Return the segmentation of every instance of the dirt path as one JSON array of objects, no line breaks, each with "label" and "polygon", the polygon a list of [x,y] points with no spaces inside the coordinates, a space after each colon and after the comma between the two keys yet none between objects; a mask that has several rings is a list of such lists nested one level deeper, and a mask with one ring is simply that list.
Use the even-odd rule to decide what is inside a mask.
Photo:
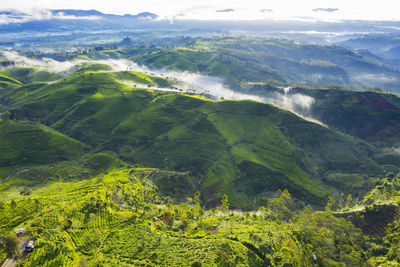
[{"label": "dirt path", "polygon": [[[25,256],[24,253],[25,246],[27,242],[30,238],[25,236],[19,238],[19,251],[21,256],[18,259],[18,260],[23,258]],[[16,259],[12,259],[8,258],[3,264],[1,267],[12,267],[16,265],[17,261]]]}]

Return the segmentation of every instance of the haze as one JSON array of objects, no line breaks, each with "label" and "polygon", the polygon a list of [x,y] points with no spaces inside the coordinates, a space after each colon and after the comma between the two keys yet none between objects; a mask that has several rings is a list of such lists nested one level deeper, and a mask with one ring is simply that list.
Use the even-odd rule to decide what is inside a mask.
[{"label": "haze", "polygon": [[1,0],[0,3],[3,10],[12,9],[16,9],[33,12],[39,9],[96,9],[103,12],[118,14],[124,14],[128,13],[133,14],[146,11],[158,14],[161,18],[170,19],[190,19],[207,20],[211,19],[254,20],[277,19],[295,19],[318,20],[334,21],[339,20],[398,20],[398,11],[400,8],[400,1],[393,0],[371,1],[348,1],[344,0],[330,1],[319,1],[315,0],[297,1],[286,0],[262,1],[253,0],[245,1],[234,0],[230,1],[214,0],[203,0],[200,5],[193,1],[174,0],[168,1],[153,0],[143,1],[116,0],[111,2],[109,1],[97,1],[93,0],[85,1],[72,0],[66,1],[61,1],[41,0],[35,1],[34,6],[28,7],[25,0],[6,1]]}]

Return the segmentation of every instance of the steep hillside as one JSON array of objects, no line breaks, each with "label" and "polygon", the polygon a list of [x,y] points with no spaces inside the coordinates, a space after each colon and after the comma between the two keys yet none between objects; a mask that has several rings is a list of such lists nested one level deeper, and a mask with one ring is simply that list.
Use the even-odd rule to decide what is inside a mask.
[{"label": "steep hillside", "polygon": [[12,78],[0,74],[0,95],[5,94],[3,93],[7,90],[11,90],[19,87],[23,84],[21,82]]},{"label": "steep hillside", "polygon": [[369,91],[351,91],[338,88],[311,89],[299,86],[291,88],[287,93],[281,88],[276,87],[269,85],[254,85],[249,90],[255,94],[272,97],[278,93],[294,98],[299,94],[310,96],[314,100],[309,109],[299,110],[302,115],[312,117],[334,129],[362,139],[379,147],[398,147],[400,144],[400,98],[395,94],[382,93]]},{"label": "steep hillside", "polygon": [[326,173],[355,173],[371,175],[380,171],[380,167],[371,158],[374,148],[361,141],[299,118],[295,114],[280,109],[274,106],[250,101],[228,101],[214,102],[201,97],[150,90],[140,90],[119,81],[129,80],[139,84],[162,87],[169,86],[171,81],[133,72],[103,72],[81,71],[58,82],[42,86],[25,93],[29,87],[23,87],[7,94],[11,118],[37,120],[71,137],[87,144],[95,151],[114,151],[125,161],[151,167],[166,168],[183,172],[188,171],[196,178],[197,187],[207,198],[206,204],[212,206],[218,202],[222,194],[227,193],[235,207],[248,208],[263,204],[279,189],[288,188],[297,199],[321,205],[321,200],[325,199],[330,190],[321,182]]},{"label": "steep hillside", "polygon": [[52,81],[60,79],[63,76],[53,70],[49,71],[42,68],[36,67],[9,67],[5,69],[0,69],[0,74],[10,77],[22,83],[27,84],[35,82],[45,82]]},{"label": "steep hillside", "polygon": [[400,86],[398,78],[399,72],[384,60],[376,56],[354,51],[337,46],[325,46],[302,44],[297,42],[277,39],[267,39],[243,37],[222,37],[197,39],[195,43],[185,47],[179,47],[134,57],[135,61],[148,66],[158,68],[167,68],[176,70],[196,72],[226,78],[228,83],[234,88],[239,89],[244,81],[261,82],[272,79],[289,84],[296,82],[302,82],[310,85],[317,84],[335,84],[357,86],[380,86],[397,91]]},{"label": "steep hillside", "polygon": [[318,101],[312,107],[311,111],[316,117],[326,124],[350,134],[379,145],[396,146],[400,146],[400,130],[399,126],[400,118],[400,99],[397,95],[381,94],[373,92],[357,92],[326,90],[320,90],[314,91],[312,90],[307,93]]},{"label": "steep hillside", "polygon": [[[16,68],[10,68],[0,76],[0,178],[0,240],[0,260],[15,257],[22,266],[306,266],[395,266],[400,260],[399,234],[400,217],[397,211],[400,202],[400,157],[396,156],[399,143],[399,98],[394,94],[307,89],[300,86],[289,90],[273,83],[249,83],[248,89],[270,98],[279,94],[287,98],[308,96],[312,100],[306,112],[324,123],[315,123],[274,105],[248,100],[231,100],[213,101],[202,95],[184,93],[175,87],[183,84],[178,81],[133,71],[113,71],[110,66],[94,62],[78,66],[70,75],[63,73],[57,80],[18,76]],[[29,240],[34,241],[35,250],[18,255],[18,245]],[[14,235],[19,227],[27,230],[21,237]]]},{"label": "steep hillside", "polygon": [[7,167],[17,165],[40,164],[55,162],[62,160],[71,159],[81,153],[84,147],[82,143],[77,141],[38,123],[26,122],[17,122],[10,120],[0,120],[0,167]]}]

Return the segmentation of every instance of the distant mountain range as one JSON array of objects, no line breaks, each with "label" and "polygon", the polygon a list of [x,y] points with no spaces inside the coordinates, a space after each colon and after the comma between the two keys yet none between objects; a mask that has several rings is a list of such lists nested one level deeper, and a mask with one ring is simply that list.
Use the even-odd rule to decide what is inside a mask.
[{"label": "distant mountain range", "polygon": [[[176,15],[172,18],[162,17],[156,14],[149,12],[143,12],[135,15],[129,14],[122,15],[110,14],[106,14],[96,10],[85,10],[63,9],[51,10],[42,9],[29,12],[24,12],[16,10],[0,10],[0,32],[7,33],[11,32],[32,31],[60,31],[64,32],[71,31],[111,30],[154,29],[165,29],[169,30],[174,29],[188,29],[199,28],[211,31],[218,30],[257,32],[289,32],[293,35],[293,32],[303,33],[309,31],[322,34],[338,32],[348,34],[373,33],[397,33],[400,25],[400,21],[345,21],[333,22],[309,20],[305,19],[293,20],[256,20],[252,21],[248,20],[221,20],[218,15],[222,12],[232,12],[232,9],[226,9],[216,10],[216,16],[214,20],[194,20],[187,16],[182,16]],[[334,38],[332,34],[329,38]]]},{"label": "distant mountain range", "polygon": [[0,11],[0,32],[10,33],[8,32],[35,31],[59,31],[66,32],[80,30],[82,31],[89,30],[131,29],[135,29],[138,25],[149,24],[149,22],[158,18],[158,15],[150,12],[143,12],[135,15],[129,14],[122,15],[106,14],[96,10],[78,10],[70,9],[48,10],[44,10],[33,11],[28,13],[15,10]]},{"label": "distant mountain range", "polygon": [[119,18],[124,17],[122,18],[141,19],[150,20],[158,18],[158,15],[150,12],[142,12],[135,15],[127,14],[124,15],[106,14],[96,10],[86,10],[64,9],[60,9],[58,10],[51,10],[52,14],[62,13],[66,15],[74,16],[78,17],[93,16],[97,16],[105,19],[108,18]]},{"label": "distant mountain range", "polygon": [[[63,9],[49,10],[43,9],[30,12],[25,12],[17,10],[0,10],[0,16],[3,16],[3,19],[12,18],[19,18],[30,17],[34,20],[65,19],[80,19],[92,16],[96,16],[103,19],[108,18],[115,18],[120,17],[138,19],[154,19],[159,18],[157,14],[146,12],[139,13],[135,15],[129,14],[122,15],[110,14],[106,14],[96,10],[83,10],[67,9]],[[69,18],[66,16],[70,16]]]}]

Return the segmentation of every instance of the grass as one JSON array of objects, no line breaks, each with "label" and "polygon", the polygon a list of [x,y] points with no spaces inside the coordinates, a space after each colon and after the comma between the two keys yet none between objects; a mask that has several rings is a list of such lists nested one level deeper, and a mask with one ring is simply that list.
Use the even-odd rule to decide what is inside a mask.
[{"label": "grass", "polygon": [[[364,178],[380,172],[382,167],[374,159],[387,163],[388,159],[374,156],[376,152],[373,146],[359,139],[304,120],[294,114],[271,105],[250,101],[212,101],[200,96],[144,90],[139,87],[172,87],[173,81],[138,72],[127,71],[115,72],[105,65],[93,63],[66,77],[33,68],[14,68],[1,72],[0,83],[4,97],[2,110],[11,111],[10,119],[0,120],[0,237],[22,226],[28,229],[28,235],[34,239],[36,249],[23,260],[23,266],[141,266],[180,265],[203,266],[337,266],[359,266],[367,262],[377,263],[376,256],[388,261],[399,259],[395,233],[383,239],[367,238],[352,224],[331,211],[313,212],[309,204],[318,209],[324,207],[328,194],[335,198],[332,209],[351,210],[359,223],[381,222],[379,216],[365,220],[352,204],[373,205],[377,210],[386,205],[396,205],[399,199],[397,178]],[[229,38],[225,41],[230,49],[221,51],[205,42],[186,49],[177,48],[138,58],[156,65],[172,64],[174,69],[186,69],[238,79],[260,77],[279,77],[267,68],[253,70],[259,63],[253,50],[238,57],[241,44]],[[378,97],[369,93],[344,92],[350,97],[341,101],[343,110],[355,112],[351,114],[340,113],[338,125],[347,129],[355,117],[366,114],[376,122],[396,115],[397,98],[393,96]],[[288,46],[299,47],[285,41],[271,43],[251,43],[252,50],[262,49],[264,45],[273,45],[278,51],[286,51]],[[122,57],[121,51],[102,51],[97,57],[112,58]],[[396,127],[392,125],[384,125],[375,136],[385,137]],[[219,207],[224,194],[228,195],[231,212]],[[376,110],[386,107],[382,118]],[[239,209],[254,210],[260,207],[259,211],[243,212]],[[4,255],[4,248],[0,245],[0,257]],[[324,94],[333,95],[332,91],[325,89]],[[394,225],[398,224],[389,213]],[[323,94],[317,90],[313,94]]]},{"label": "grass", "polygon": [[39,82],[47,82],[54,81],[59,79],[63,76],[62,75],[55,72],[51,72],[37,67],[12,67],[14,68],[10,68],[3,70],[0,71],[0,74],[2,74],[11,78],[15,81],[26,84],[30,83]]},{"label": "grass", "polygon": [[[201,96],[180,94],[139,89],[120,82],[129,81],[139,84],[163,87],[173,85],[171,81],[142,73],[129,71],[116,72],[104,70],[104,66],[94,64],[55,83],[24,86],[11,92],[6,96],[13,101],[10,106],[11,118],[37,120],[76,140],[87,145],[91,152],[110,151],[126,162],[143,166],[190,173],[194,181],[184,183],[179,191],[171,194],[193,193],[197,189],[207,196],[207,206],[215,206],[223,194],[229,194],[233,207],[249,209],[255,205],[254,198],[263,199],[280,189],[289,188],[297,198],[310,203],[322,204],[330,189],[323,184],[323,175],[328,172],[344,173],[371,174],[379,172],[379,166],[369,155],[371,147],[354,138],[306,121],[287,111],[282,110],[274,106],[251,101],[211,101]],[[250,185],[256,180],[262,190],[256,190]],[[105,162],[95,164],[107,166],[106,156]],[[51,141],[49,145],[57,145],[57,141]]]},{"label": "grass", "polygon": [[0,143],[1,147],[0,166],[7,167],[20,164],[33,164],[55,162],[60,160],[71,159],[75,156],[79,155],[84,148],[83,144],[62,134],[40,124],[28,122],[15,122],[11,120],[0,120]]}]

